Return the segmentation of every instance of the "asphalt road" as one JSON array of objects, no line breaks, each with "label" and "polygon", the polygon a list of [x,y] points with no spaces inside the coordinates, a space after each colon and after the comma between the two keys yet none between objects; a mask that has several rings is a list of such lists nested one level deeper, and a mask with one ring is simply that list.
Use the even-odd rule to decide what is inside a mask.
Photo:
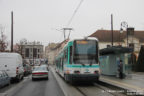
[{"label": "asphalt road", "polygon": [[30,75],[27,79],[26,77],[25,80],[14,88],[12,90],[11,88],[9,93],[8,91],[8,96],[64,96],[64,94],[60,87],[59,86],[53,75],[51,71],[49,71],[49,80],[39,80],[33,81],[32,82],[31,77]]}]

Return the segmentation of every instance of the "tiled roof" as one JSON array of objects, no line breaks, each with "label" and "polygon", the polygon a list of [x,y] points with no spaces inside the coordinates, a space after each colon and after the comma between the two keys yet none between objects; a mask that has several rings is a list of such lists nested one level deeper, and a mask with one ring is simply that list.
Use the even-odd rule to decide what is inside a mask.
[{"label": "tiled roof", "polygon": [[68,42],[70,40],[68,39],[65,40],[60,43],[54,48],[53,47],[54,50],[61,47],[62,45],[63,44]]},{"label": "tiled roof", "polygon": [[[97,30],[97,31],[90,35],[89,37],[94,37],[98,38],[100,42],[111,42],[112,40],[112,34],[111,30]],[[117,42],[121,41],[122,42],[126,37],[127,39],[127,35],[125,30],[123,33],[119,33],[121,32],[118,30],[114,30],[113,33],[113,42]],[[134,31],[134,37],[140,40],[140,42],[144,42],[144,31]]]}]

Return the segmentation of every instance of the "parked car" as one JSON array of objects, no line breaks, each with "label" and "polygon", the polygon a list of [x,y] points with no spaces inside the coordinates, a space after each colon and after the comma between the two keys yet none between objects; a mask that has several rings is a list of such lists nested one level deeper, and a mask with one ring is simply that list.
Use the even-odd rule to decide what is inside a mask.
[{"label": "parked car", "polygon": [[23,66],[22,59],[21,55],[17,53],[0,53],[0,70],[5,70],[9,76],[10,78],[11,76],[11,80],[15,80],[20,81],[22,79],[23,79],[24,74],[24,70]]},{"label": "parked car", "polygon": [[2,70],[4,71],[0,70],[0,88],[6,85],[9,85],[10,83],[10,78],[6,72],[7,71]]},{"label": "parked car", "polygon": [[48,70],[46,66],[40,66],[36,68],[32,71],[32,80],[44,78],[48,80]]},{"label": "parked car", "polygon": [[32,70],[30,65],[29,64],[25,64],[24,66],[23,64],[24,70],[24,75],[32,74],[31,73],[32,71],[30,70]]}]

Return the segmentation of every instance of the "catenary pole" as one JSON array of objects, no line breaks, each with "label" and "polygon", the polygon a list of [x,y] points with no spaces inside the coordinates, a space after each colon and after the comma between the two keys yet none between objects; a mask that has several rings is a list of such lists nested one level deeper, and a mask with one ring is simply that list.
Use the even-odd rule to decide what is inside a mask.
[{"label": "catenary pole", "polygon": [[111,14],[111,27],[112,39],[112,47],[113,45],[113,14]]},{"label": "catenary pole", "polygon": [[11,13],[11,52],[13,52],[13,10]]}]

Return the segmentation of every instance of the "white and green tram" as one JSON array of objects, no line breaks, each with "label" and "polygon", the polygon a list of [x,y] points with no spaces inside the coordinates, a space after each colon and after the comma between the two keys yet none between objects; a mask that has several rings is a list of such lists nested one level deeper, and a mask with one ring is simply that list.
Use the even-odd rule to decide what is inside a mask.
[{"label": "white and green tram", "polygon": [[85,81],[94,82],[98,81],[100,75],[99,62],[99,57],[98,40],[96,38],[88,37],[87,38],[81,39],[76,39],[68,42],[65,46],[59,53],[55,58],[56,72],[60,74],[67,82],[71,82],[72,83],[78,81]]}]

